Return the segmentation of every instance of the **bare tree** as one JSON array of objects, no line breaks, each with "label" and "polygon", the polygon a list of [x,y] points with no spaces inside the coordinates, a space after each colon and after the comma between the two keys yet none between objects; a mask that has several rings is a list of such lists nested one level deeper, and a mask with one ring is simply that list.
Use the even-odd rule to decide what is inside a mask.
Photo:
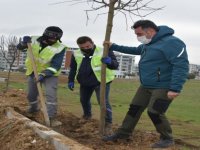
[{"label": "bare tree", "polygon": [[[116,14],[121,13],[124,15],[126,22],[126,26],[127,24],[127,16],[131,17],[132,22],[133,20],[132,16],[136,16],[142,18],[154,12],[162,9],[163,7],[158,8],[154,8],[149,6],[152,1],[155,1],[153,0],[66,0],[64,1],[58,2],[52,4],[69,3],[72,5],[87,3],[90,7],[90,9],[86,10],[85,10],[87,17],[87,23],[89,19],[89,13],[95,11],[101,10],[103,8],[108,8],[108,12],[101,12],[97,14],[96,18],[101,15],[107,14],[107,23],[105,37],[104,41],[110,41],[111,34],[113,25],[113,19]],[[105,99],[106,76],[106,65],[102,63],[101,82],[100,103],[101,110],[101,114],[100,119],[101,119],[100,124],[100,131],[103,136],[105,128],[105,114],[106,110]],[[105,44],[104,47],[103,57],[106,57],[108,54],[109,45]]]},{"label": "bare tree", "polygon": [[[17,46],[16,48],[18,41],[18,40],[16,36],[12,36],[6,37],[2,35],[0,41],[0,57],[4,58],[6,62],[6,66],[8,65],[8,71],[6,83],[5,92],[8,90],[10,80],[10,76],[13,65],[15,61],[19,56],[19,51],[17,51]],[[7,67],[5,68],[6,70],[7,68]]]}]

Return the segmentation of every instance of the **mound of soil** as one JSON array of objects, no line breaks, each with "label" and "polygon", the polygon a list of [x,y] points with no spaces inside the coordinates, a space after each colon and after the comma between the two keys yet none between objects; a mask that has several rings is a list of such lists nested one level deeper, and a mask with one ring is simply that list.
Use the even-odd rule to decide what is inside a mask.
[{"label": "mound of soil", "polygon": [[[131,140],[127,141],[107,142],[102,141],[99,132],[99,121],[94,119],[88,120],[84,120],[68,112],[64,111],[60,105],[59,107],[58,118],[64,125],[54,128],[54,130],[72,139],[73,139],[86,146],[92,148],[96,150],[134,150],[132,149],[138,150],[149,149],[151,144],[158,140],[158,134],[154,132],[138,131],[136,130],[133,135]],[[26,112],[27,108],[28,108],[28,104],[26,100],[26,94],[21,90],[11,90],[6,93],[1,93],[0,96],[0,144],[1,150],[11,150],[15,149],[26,150],[50,150],[54,149],[52,145],[47,141],[44,140],[39,137],[30,129],[23,124],[23,122],[15,120],[10,120],[5,117],[4,113],[5,107],[13,107],[17,111],[22,114],[44,125],[41,115],[35,116],[28,116]],[[177,144],[173,147],[167,150],[177,150],[182,148],[182,145]],[[113,128],[114,131],[117,127],[115,124]]]},{"label": "mound of soil", "polygon": [[13,119],[9,119],[5,116],[4,111],[6,107],[21,108],[22,108],[23,112],[26,108],[27,104],[25,101],[25,95],[22,91],[14,90],[4,94],[0,93],[0,149],[3,150],[50,150],[54,150],[54,147],[47,141],[42,139],[35,133],[29,128],[21,121]]}]

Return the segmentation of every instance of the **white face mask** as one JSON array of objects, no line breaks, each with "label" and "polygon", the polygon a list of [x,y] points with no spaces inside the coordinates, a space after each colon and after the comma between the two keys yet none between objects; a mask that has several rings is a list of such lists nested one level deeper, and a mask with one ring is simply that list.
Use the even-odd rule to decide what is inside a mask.
[{"label": "white face mask", "polygon": [[146,38],[146,36],[144,35],[142,36],[137,36],[138,41],[142,43],[143,44],[147,44],[151,42],[151,39]]}]

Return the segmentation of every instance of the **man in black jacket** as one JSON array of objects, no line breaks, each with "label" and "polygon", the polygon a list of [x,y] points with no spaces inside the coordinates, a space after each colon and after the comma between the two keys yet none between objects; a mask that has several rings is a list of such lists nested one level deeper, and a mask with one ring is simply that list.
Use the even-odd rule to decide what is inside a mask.
[{"label": "man in black jacket", "polygon": [[71,68],[68,79],[68,88],[71,90],[75,89],[74,88],[74,80],[76,75],[77,80],[80,85],[80,101],[82,105],[83,111],[83,118],[87,120],[88,119],[90,119],[92,115],[91,110],[91,104],[90,100],[93,92],[95,91],[96,93],[97,99],[99,103],[100,99],[100,91],[101,71],[101,64],[104,63],[107,65],[106,72],[106,91],[105,95],[106,101],[106,115],[105,120],[106,124],[105,129],[106,134],[109,134],[111,130],[112,120],[112,111],[111,106],[109,102],[109,98],[110,84],[114,78],[114,70],[118,68],[118,63],[114,54],[113,51],[110,51],[107,57],[102,58],[103,53],[103,49],[95,45],[90,37],[84,36],[77,38],[77,43],[80,49],[74,52],[74,54],[72,55],[70,67]]}]

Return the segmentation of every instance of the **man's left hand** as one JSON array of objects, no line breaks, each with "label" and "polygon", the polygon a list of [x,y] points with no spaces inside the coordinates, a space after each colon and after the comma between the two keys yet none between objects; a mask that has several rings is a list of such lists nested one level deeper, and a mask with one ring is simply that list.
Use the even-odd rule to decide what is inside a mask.
[{"label": "man's left hand", "polygon": [[180,95],[179,94],[179,93],[171,91],[168,91],[167,95],[169,99],[173,100],[175,98]]}]

